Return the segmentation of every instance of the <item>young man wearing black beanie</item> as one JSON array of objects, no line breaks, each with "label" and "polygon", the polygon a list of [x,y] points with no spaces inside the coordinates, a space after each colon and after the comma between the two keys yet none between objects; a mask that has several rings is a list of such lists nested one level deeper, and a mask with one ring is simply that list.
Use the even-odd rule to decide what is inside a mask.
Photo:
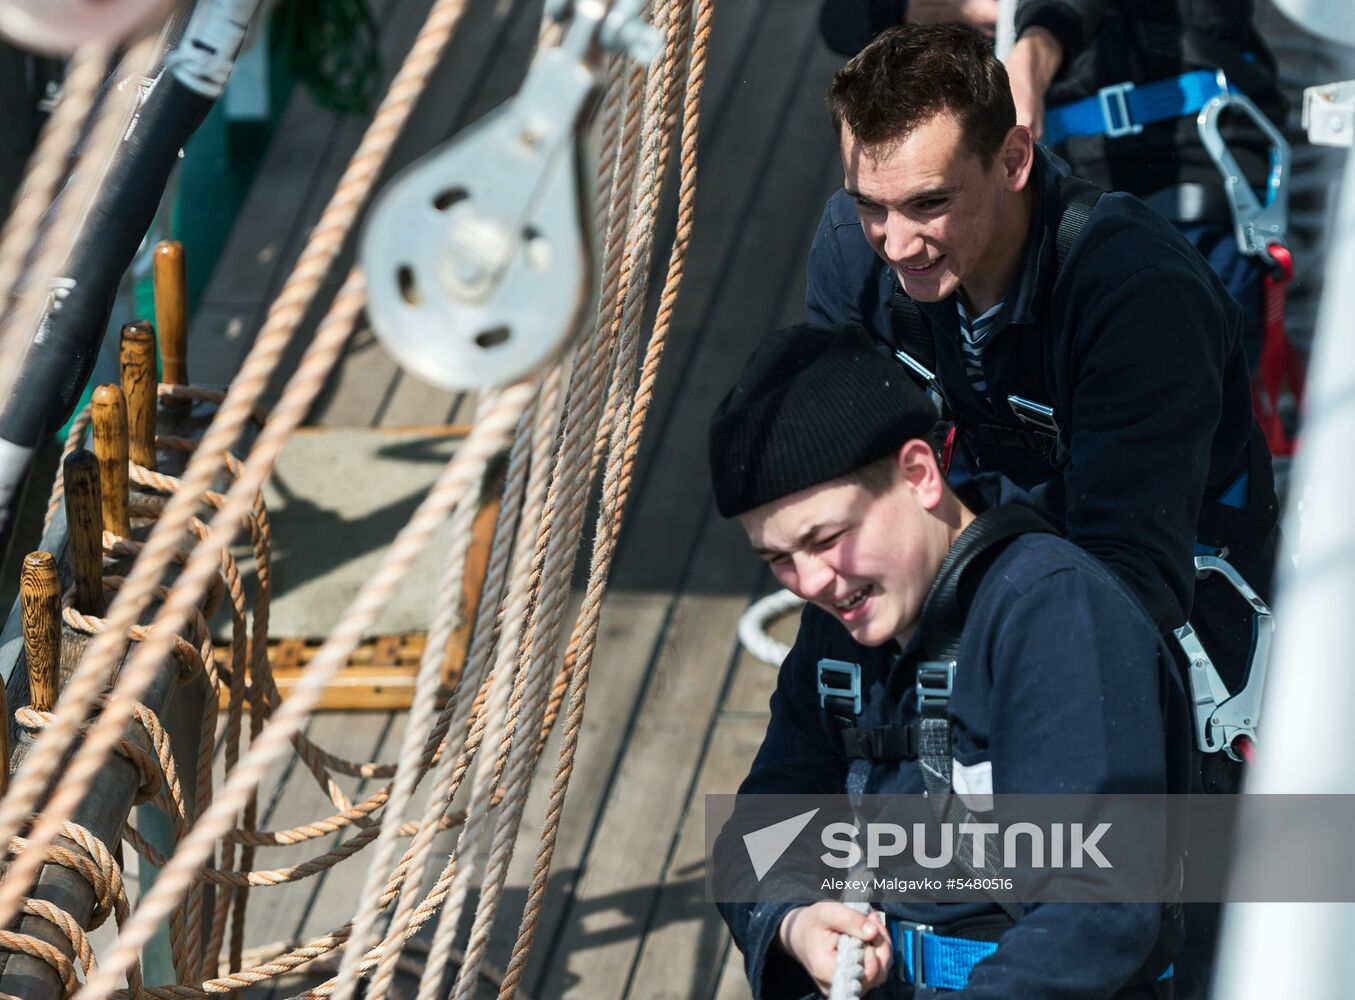
[{"label": "young man wearing black beanie", "polygon": [[[766,736],[739,794],[920,794],[928,787],[918,760],[869,750],[865,741],[853,741],[817,687],[821,658],[850,659],[859,669],[861,700],[852,731],[903,729],[917,722],[916,682],[936,581],[1003,516],[991,481],[974,481],[959,496],[947,485],[929,438],[935,414],[927,398],[857,325],[803,326],[776,332],[760,345],[711,420],[710,463],[718,509],[724,517],[737,517],[779,583],[808,601],[793,649],[781,667]],[[1186,790],[1189,733],[1185,698],[1172,657],[1140,603],[1102,563],[1054,533],[1035,528],[987,546],[955,580],[964,611],[948,706],[953,755],[947,787],[965,795],[1171,793]],[[914,996],[915,964],[894,954],[904,922],[930,924],[926,948],[935,955],[953,947],[942,986],[965,998],[1068,997],[1165,998],[1174,996],[1164,941],[1178,932],[1158,904],[1007,904],[983,902],[887,903],[884,914],[867,915],[822,898],[798,904],[720,903],[757,998],[803,997],[829,991],[839,933],[851,933],[866,942],[863,986],[894,997]]]}]

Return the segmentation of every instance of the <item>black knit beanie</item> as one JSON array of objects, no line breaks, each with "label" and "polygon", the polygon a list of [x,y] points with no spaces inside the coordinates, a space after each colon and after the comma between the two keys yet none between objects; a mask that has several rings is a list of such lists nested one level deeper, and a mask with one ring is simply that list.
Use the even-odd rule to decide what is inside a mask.
[{"label": "black knit beanie", "polygon": [[806,323],[778,331],[765,338],[747,361],[738,381],[715,410],[710,427],[709,456],[718,511],[730,518],[796,492],[848,474],[894,452],[911,438],[927,439],[937,419],[936,407],[897,360],[881,352],[861,325],[846,322],[831,328]]}]

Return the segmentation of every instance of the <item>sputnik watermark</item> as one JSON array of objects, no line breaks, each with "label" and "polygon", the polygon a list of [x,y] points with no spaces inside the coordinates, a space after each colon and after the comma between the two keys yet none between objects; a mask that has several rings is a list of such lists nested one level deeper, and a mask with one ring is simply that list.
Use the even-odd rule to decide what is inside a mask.
[{"label": "sputnik watermark", "polygon": [[[899,823],[865,823],[864,828],[865,851],[861,846],[863,829],[848,822],[834,822],[823,827],[820,836],[826,850],[819,858],[827,866],[843,869],[856,868],[864,858],[866,866],[874,871],[887,858],[908,857],[913,863],[924,869],[945,869],[962,862],[963,857],[977,869],[985,868],[992,845],[1000,844],[1000,868],[1005,869],[1081,869],[1089,863],[1106,870],[1114,867],[1097,845],[1112,828],[1111,822],[1099,822],[1088,832],[1083,823],[1051,823],[1047,827],[1028,822],[1015,823],[1004,828],[996,823],[911,823],[911,832]],[[957,842],[963,852],[966,842],[969,851],[957,856]],[[934,846],[929,853],[928,841]]]}]

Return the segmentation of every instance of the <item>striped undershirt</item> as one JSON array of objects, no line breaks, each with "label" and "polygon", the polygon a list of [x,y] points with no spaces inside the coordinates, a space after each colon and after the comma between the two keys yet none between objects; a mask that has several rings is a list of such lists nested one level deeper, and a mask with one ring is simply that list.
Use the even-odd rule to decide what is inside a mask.
[{"label": "striped undershirt", "polygon": [[982,366],[982,356],[994,327],[995,320],[1003,304],[999,302],[976,318],[971,319],[958,297],[956,301],[961,335],[960,345],[968,378],[972,388],[984,401],[989,399],[988,389]]}]

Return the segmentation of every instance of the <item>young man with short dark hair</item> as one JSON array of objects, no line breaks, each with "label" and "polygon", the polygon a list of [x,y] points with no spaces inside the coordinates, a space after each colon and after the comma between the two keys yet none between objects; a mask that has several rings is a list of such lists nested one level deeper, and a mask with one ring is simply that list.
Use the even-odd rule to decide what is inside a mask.
[{"label": "young man with short dark hair", "polygon": [[[963,618],[948,707],[954,753],[945,756],[946,788],[969,795],[1183,792],[1189,741],[1185,697],[1170,654],[1139,602],[1104,565],[1052,532],[1036,530],[992,542],[994,521],[1011,510],[989,506],[1001,484],[977,479],[955,492],[947,485],[928,437],[936,414],[924,392],[910,383],[896,361],[877,352],[863,328],[848,324],[833,329],[808,325],[771,334],[756,351],[711,420],[710,463],[719,513],[738,519],[779,582],[808,602],[794,647],[781,667],[766,736],[740,794],[853,794],[920,795],[927,786],[918,760],[847,745],[843,723],[817,689],[819,660],[829,657],[858,665],[863,702],[851,725],[862,729],[903,728],[917,723],[916,677],[927,637],[920,625],[939,576],[967,564],[954,580]],[[883,996],[912,996],[915,971],[889,944],[906,921],[930,925],[924,941],[928,953],[947,954],[947,982],[965,998],[1068,997],[1164,998],[1173,996],[1164,941],[1175,932],[1158,904],[1026,904],[1013,920],[996,903],[898,903],[869,918],[835,901],[804,903],[721,903],[757,998],[801,997],[828,990],[840,932],[865,941],[864,986],[886,986]]]},{"label": "young man with short dark hair", "polygon": [[956,426],[954,450],[971,472],[1000,471],[1035,496],[1042,510],[1123,579],[1163,631],[1182,625],[1196,597],[1193,558],[1197,544],[1221,551],[1263,595],[1269,586],[1277,509],[1268,452],[1252,415],[1247,369],[1239,341],[1241,313],[1206,263],[1168,222],[1132,196],[1100,191],[1069,177],[1066,163],[1032,143],[1030,130],[1017,124],[1006,73],[983,36],[956,26],[906,26],[884,32],[839,72],[828,93],[828,109],[841,140],[845,188],[829,201],[810,254],[806,313],[814,323],[861,322],[882,343],[925,367]]}]

